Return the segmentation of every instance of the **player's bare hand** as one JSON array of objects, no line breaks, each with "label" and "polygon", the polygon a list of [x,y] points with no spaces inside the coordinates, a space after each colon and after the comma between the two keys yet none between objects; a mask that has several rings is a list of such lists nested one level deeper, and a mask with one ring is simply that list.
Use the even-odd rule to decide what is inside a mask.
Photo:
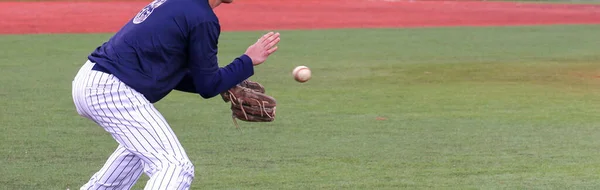
[{"label": "player's bare hand", "polygon": [[280,35],[277,31],[277,33],[273,32],[269,32],[258,39],[256,43],[248,47],[248,48],[245,53],[247,55],[251,58],[254,66],[261,64],[266,61],[267,58],[272,54],[277,51],[278,47],[277,45],[280,41]]}]

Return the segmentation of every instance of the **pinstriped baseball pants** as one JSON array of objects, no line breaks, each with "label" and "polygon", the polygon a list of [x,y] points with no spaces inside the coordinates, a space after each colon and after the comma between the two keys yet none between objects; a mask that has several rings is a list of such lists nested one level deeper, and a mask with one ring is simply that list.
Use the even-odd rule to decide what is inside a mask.
[{"label": "pinstriped baseball pants", "polygon": [[148,174],[149,180],[145,186],[145,190],[189,189],[194,177],[194,167],[176,136],[166,121],[157,109],[143,95],[129,87],[110,74],[92,70],[94,63],[87,61],[81,68],[73,80],[72,93],[74,103],[78,114],[93,121],[107,131],[119,144],[115,151],[110,156],[102,168],[96,173],[91,178],[81,189],[113,189],[117,190],[130,189],[136,182],[142,173]]}]

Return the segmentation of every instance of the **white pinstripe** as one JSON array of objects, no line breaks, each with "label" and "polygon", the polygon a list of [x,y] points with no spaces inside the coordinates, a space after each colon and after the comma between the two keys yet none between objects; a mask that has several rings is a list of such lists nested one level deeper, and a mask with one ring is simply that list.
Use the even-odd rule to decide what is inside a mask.
[{"label": "white pinstripe", "polygon": [[194,177],[194,167],[173,131],[160,113],[143,95],[124,84],[113,75],[93,70],[94,63],[88,61],[81,68],[73,81],[72,95],[78,114],[91,120],[104,128],[119,143],[118,147],[108,159],[105,164],[81,189],[130,189],[144,171],[150,178],[145,187],[146,190],[163,189],[189,189]]}]

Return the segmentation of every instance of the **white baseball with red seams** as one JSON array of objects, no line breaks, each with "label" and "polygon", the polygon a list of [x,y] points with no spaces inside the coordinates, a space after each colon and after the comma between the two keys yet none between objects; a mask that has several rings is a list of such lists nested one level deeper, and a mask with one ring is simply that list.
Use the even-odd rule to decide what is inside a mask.
[{"label": "white baseball with red seams", "polygon": [[311,80],[311,71],[308,67],[304,66],[298,66],[292,71],[292,75],[293,75],[295,80],[302,83],[308,81],[310,78]]}]

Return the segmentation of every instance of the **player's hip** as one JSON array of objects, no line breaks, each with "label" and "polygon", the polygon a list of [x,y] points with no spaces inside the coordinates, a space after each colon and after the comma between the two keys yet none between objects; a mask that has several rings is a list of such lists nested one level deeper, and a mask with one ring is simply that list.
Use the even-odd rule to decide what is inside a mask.
[{"label": "player's hip", "polygon": [[79,114],[86,117],[89,117],[91,113],[96,113],[105,109],[117,109],[144,105],[149,103],[144,97],[144,96],[131,88],[118,79],[114,75],[92,69],[96,64],[88,60],[79,70],[72,82],[72,94],[75,105]]},{"label": "player's hip", "polygon": [[98,71],[93,69],[96,64],[88,60],[85,64],[81,67],[73,80],[73,84],[74,90],[95,90],[108,91],[112,91],[128,87],[125,85],[121,86],[122,82],[117,78],[114,75],[103,72]]}]

